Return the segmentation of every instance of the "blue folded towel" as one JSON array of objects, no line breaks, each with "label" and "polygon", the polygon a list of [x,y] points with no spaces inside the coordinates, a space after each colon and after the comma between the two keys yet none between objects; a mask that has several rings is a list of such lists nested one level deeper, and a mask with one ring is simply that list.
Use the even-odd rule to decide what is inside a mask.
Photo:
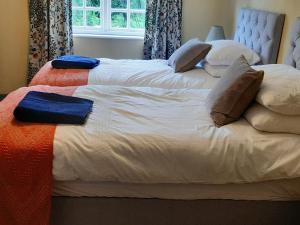
[{"label": "blue folded towel", "polygon": [[66,96],[50,93],[31,91],[24,98],[19,104],[14,111],[14,115],[17,120],[25,122],[45,123],[64,124],[84,124],[88,116],[92,110],[93,105],[93,101],[85,99],[74,97]]},{"label": "blue folded towel", "polygon": [[52,62],[52,67],[58,69],[92,69],[99,65],[100,64],[100,60],[93,58],[86,57],[82,56],[74,55],[67,55],[56,58]]}]

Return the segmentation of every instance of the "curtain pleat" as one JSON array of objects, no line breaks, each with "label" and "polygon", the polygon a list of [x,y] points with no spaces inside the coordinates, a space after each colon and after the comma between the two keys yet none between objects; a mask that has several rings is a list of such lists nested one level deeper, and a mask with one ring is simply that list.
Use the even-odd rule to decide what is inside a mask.
[{"label": "curtain pleat", "polygon": [[168,59],[172,55],[175,50],[181,46],[182,34],[182,0],[147,0],[146,17],[146,27],[144,45],[144,59]]},{"label": "curtain pleat", "polygon": [[29,46],[29,56],[27,81],[29,83],[34,76],[45,63],[59,56],[69,54],[73,54],[72,22],[72,0],[29,0],[29,17],[30,23]]}]

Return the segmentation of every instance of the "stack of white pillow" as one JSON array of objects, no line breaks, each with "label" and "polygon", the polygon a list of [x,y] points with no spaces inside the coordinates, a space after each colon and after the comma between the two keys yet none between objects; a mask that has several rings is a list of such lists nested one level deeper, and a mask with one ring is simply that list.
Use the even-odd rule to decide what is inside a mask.
[{"label": "stack of white pillow", "polygon": [[246,112],[244,116],[252,126],[258,130],[267,132],[278,133],[283,133],[300,134],[300,71],[288,65],[279,64],[255,66],[253,68],[257,70],[263,70],[265,73],[263,83],[256,99],[256,103]]},{"label": "stack of white pillow", "polygon": [[260,56],[253,50],[248,48],[242,44],[232,40],[216,40],[218,41],[213,41],[206,43],[212,45],[212,48],[206,57],[204,64],[204,70],[212,76],[217,78],[221,77],[230,65],[231,65],[242,55],[244,56],[250,65],[254,65],[260,62]]},{"label": "stack of white pillow", "polygon": [[[252,126],[258,130],[266,132],[300,134],[300,71],[288,65],[278,64],[274,64],[270,65],[252,66],[256,71],[263,70],[264,72],[264,80],[261,89],[258,94],[255,102],[244,115],[244,116]],[[238,58],[242,55],[244,55],[250,65],[254,65],[260,62],[260,58],[258,54],[244,45],[232,40],[220,40],[216,41],[208,42],[208,44],[212,45],[212,48],[206,57],[204,64],[204,69],[211,75],[215,77],[222,77],[230,65]]]}]

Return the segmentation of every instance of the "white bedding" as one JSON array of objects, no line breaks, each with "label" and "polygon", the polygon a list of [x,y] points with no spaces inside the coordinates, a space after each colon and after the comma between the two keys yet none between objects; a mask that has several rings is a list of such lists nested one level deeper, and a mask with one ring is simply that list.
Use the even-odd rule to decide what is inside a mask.
[{"label": "white bedding", "polygon": [[299,116],[300,114],[300,71],[290,65],[276,64],[256,66],[255,65],[254,69],[264,70],[265,74],[263,83],[260,91],[257,96],[256,101],[265,107],[275,112],[286,115]]},{"label": "white bedding", "polygon": [[118,85],[125,86],[148,87],[152,87],[172,89],[187,88],[210,88],[219,80],[210,75],[204,70],[199,67],[184,73],[174,73],[173,69],[168,65],[166,60],[117,60],[102,58],[100,66],[99,66],[89,71],[88,85]]},{"label": "white bedding", "polygon": [[300,140],[299,135],[285,134],[274,134],[259,132],[253,128],[243,119],[238,122],[219,129],[215,128],[203,104],[209,90],[189,90],[185,89],[177,90],[172,90],[149,88],[132,88],[108,86],[84,86],[76,89],[75,96],[91,99],[95,101],[93,112],[84,126],[77,126],[61,125],[57,127],[54,143],[54,166],[53,170],[54,178],[59,181],[77,180],[86,181],[137,183],[153,184],[158,183],[181,183],[220,184],[253,182],[300,177]]}]

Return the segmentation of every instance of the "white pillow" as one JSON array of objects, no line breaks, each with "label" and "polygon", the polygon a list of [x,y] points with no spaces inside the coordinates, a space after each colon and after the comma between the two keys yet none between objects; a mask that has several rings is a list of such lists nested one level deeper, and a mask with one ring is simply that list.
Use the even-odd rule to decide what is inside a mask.
[{"label": "white pillow", "polygon": [[257,96],[256,101],[267,108],[275,112],[286,115],[300,115],[300,71],[291,66],[287,65],[279,64],[275,64],[271,65],[267,65],[257,66],[252,67],[257,70],[262,70],[265,72],[264,79],[263,83],[259,92]]},{"label": "white pillow", "polygon": [[292,116],[284,115],[271,111],[264,107],[259,104],[256,103],[255,105],[250,108],[249,109],[244,115],[244,116],[252,126],[258,130],[268,132],[279,133],[283,133],[300,134],[300,116]]},{"label": "white pillow", "polygon": [[217,78],[221,78],[225,73],[227,70],[229,66],[215,66],[210,64],[206,62],[203,67],[206,72],[213,77]]},{"label": "white pillow", "polygon": [[227,66],[232,65],[234,61],[238,59],[241,55],[244,55],[250,65],[254,65],[259,62],[260,62],[260,58],[258,54],[252,50],[248,48],[242,44],[232,40],[218,40],[216,41],[209,42],[207,43],[212,45],[212,48],[206,57],[206,61],[211,65],[219,65],[219,66],[223,65]]}]

